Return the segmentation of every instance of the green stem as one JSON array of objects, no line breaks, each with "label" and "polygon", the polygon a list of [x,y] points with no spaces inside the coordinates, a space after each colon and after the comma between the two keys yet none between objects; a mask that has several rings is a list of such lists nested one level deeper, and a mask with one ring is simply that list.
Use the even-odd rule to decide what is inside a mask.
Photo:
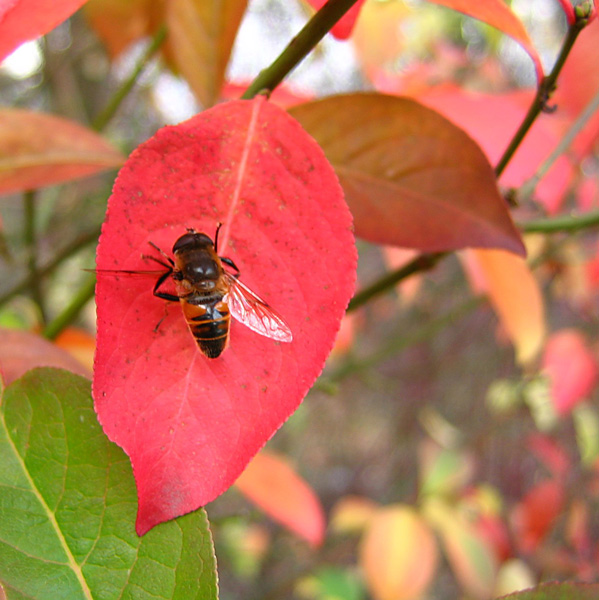
[{"label": "green stem", "polygon": [[480,306],[486,300],[486,296],[475,296],[469,298],[461,304],[440,316],[429,320],[414,332],[394,336],[386,346],[365,357],[360,357],[358,361],[350,359],[329,374],[326,381],[338,382],[348,375],[374,367],[389,358],[403,351],[414,344],[423,342],[434,337],[447,326],[453,324]]},{"label": "green stem", "polygon": [[549,74],[541,81],[536,94],[526,116],[520,126],[495,168],[495,173],[498,178],[501,175],[510,161],[536,119],[542,111],[552,112],[547,103],[556,86],[556,82],[559,74],[578,36],[584,27],[587,25],[588,19],[577,15],[576,21],[569,26],[567,34],[555,64]]},{"label": "green stem", "polygon": [[432,269],[441,259],[449,254],[445,252],[422,254],[400,268],[384,276],[373,284],[357,293],[352,299],[348,305],[347,312],[355,310],[366,303],[373,298],[387,291],[404,279],[416,273]]},{"label": "green stem", "polygon": [[357,0],[329,0],[308,22],[304,27],[269,67],[260,72],[244,93],[241,99],[250,99],[265,90],[272,91],[301,61],[318,43],[346,12],[355,4]]},{"label": "green stem", "polygon": [[585,229],[599,226],[599,210],[595,210],[578,216],[570,215],[561,216],[549,219],[542,219],[519,224],[519,228],[525,233],[546,233],[569,232],[575,232]]},{"label": "green stem", "polygon": [[87,281],[83,285],[72,299],[70,304],[52,321],[44,328],[43,335],[48,339],[54,339],[69,325],[75,320],[84,306],[92,299],[94,295],[96,278],[95,275],[91,275]]},{"label": "green stem", "polygon": [[94,119],[92,125],[93,129],[97,131],[103,130],[115,114],[122,102],[129,93],[136,83],[140,75],[147,65],[149,61],[154,54],[160,47],[166,39],[167,30],[164,24],[156,33],[150,44],[139,61],[130,76],[125,80],[106,106]]},{"label": "green stem", "polygon": [[43,295],[40,283],[40,277],[37,264],[37,252],[36,213],[36,192],[32,190],[24,192],[24,211],[25,215],[24,234],[24,240],[28,255],[27,258],[28,278],[31,283],[30,288],[31,296],[38,307],[42,321],[45,322],[46,314]]},{"label": "green stem", "polygon": [[50,261],[45,265],[38,267],[36,276],[29,274],[0,296],[0,306],[1,306],[17,295],[23,292],[32,286],[35,279],[45,277],[53,271],[66,259],[77,252],[82,248],[98,239],[100,232],[100,227],[90,232],[81,235],[66,246]]}]

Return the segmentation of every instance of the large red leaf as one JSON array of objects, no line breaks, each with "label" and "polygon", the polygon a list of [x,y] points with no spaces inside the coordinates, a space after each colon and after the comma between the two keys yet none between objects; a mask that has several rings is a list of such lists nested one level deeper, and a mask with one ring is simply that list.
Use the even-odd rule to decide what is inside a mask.
[{"label": "large red leaf", "polygon": [[84,4],[86,0],[4,0],[0,5],[0,62],[22,43],[45,34],[67,18]]},{"label": "large red leaf", "polygon": [[290,112],[319,142],[339,175],[355,220],[357,235],[374,242],[414,248],[425,251],[442,251],[473,247],[500,248],[519,254],[525,254],[523,243],[510,217],[506,202],[499,195],[493,170],[479,147],[460,129],[435,112],[410,99],[369,93],[335,96],[293,107]]},{"label": "large red leaf", "polygon": [[169,253],[173,243],[189,226],[212,236],[218,221],[224,223],[219,242],[221,254],[233,259],[242,272],[241,279],[277,309],[292,329],[293,342],[283,345],[256,334],[237,322],[231,324],[231,344],[218,359],[207,359],[198,350],[178,306],[171,304],[165,316],[164,302],[152,296],[152,278],[100,275],[97,286],[98,332],[93,390],[99,419],[109,437],[125,449],[132,461],[139,497],[137,531],[142,534],[159,522],[181,515],[207,503],[231,485],[254,454],[297,407],[324,365],[354,286],[356,259],[350,215],[334,172],[315,143],[285,112],[262,99],[224,103],[175,127],[164,128],[132,154],[116,181],[96,257],[98,269],[151,269],[140,256],[151,252],[150,240]]}]

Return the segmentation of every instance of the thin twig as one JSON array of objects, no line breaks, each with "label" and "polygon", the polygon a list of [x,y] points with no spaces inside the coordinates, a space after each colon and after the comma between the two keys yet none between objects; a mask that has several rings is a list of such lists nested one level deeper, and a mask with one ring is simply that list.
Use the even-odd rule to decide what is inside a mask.
[{"label": "thin twig", "polygon": [[36,194],[35,190],[30,190],[25,192],[23,196],[24,210],[24,240],[27,251],[27,260],[28,278],[30,282],[30,292],[32,298],[39,310],[42,322],[46,321],[46,313],[43,293],[41,287],[41,279],[37,264],[37,253],[38,249],[36,225]]},{"label": "thin twig", "polygon": [[[80,235],[66,246],[50,261],[44,265],[38,267],[37,272],[37,278],[44,278],[54,271],[65,260],[92,242],[97,241],[100,231],[100,227],[89,232]],[[31,274],[29,274],[0,296],[0,307],[17,295],[25,291],[32,285],[34,278]]]},{"label": "thin twig", "polygon": [[326,34],[358,0],[329,0],[308,22],[301,31],[297,34],[274,62],[267,68],[260,72],[244,93],[241,99],[250,99],[265,90],[270,91],[274,90],[282,81],[320,41]]},{"label": "thin twig", "polygon": [[599,108],[599,90],[566,133],[559,143],[553,151],[542,164],[534,175],[522,185],[518,191],[519,198],[526,198],[531,197],[539,182],[546,174],[560,156],[566,152],[576,137]]},{"label": "thin twig", "polygon": [[551,71],[541,82],[531,105],[522,123],[495,168],[495,173],[498,178],[503,172],[531,127],[541,112],[553,112],[554,108],[549,106],[548,102],[556,87],[556,82],[559,74],[578,36],[587,24],[589,15],[580,15],[578,10],[575,22],[570,25],[556,62]]},{"label": "thin twig", "polygon": [[599,226],[599,210],[595,210],[581,215],[568,215],[545,219],[530,221],[519,224],[519,228],[525,233],[541,233],[576,232],[581,230]]},{"label": "thin twig", "polygon": [[166,26],[164,25],[159,28],[151,42],[138,62],[135,68],[128,78],[122,83],[121,87],[117,90],[103,110],[96,116],[92,123],[92,128],[97,131],[103,130],[116,113],[120,105],[138,81],[139,77],[152,57],[162,45],[166,38],[167,32]]},{"label": "thin twig", "polygon": [[93,298],[96,279],[95,274],[90,276],[72,299],[70,303],[57,317],[46,326],[42,335],[48,339],[54,339],[69,325],[75,320],[84,306]]}]

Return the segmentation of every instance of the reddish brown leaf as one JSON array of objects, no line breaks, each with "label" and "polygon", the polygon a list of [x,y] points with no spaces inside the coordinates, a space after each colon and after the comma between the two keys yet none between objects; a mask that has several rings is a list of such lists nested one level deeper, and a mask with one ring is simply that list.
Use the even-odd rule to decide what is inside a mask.
[{"label": "reddish brown leaf", "polygon": [[155,278],[100,276],[97,284],[98,329],[94,384],[95,407],[107,435],[126,450],[132,461],[139,496],[138,531],[142,534],[159,522],[181,515],[209,502],[231,485],[252,457],[298,405],[321,370],[332,345],[354,285],[356,258],[349,214],[334,172],[313,140],[286,113],[261,98],[224,103],[177,126],[164,128],[133,153],[116,180],[98,250],[97,269],[156,269],[143,261],[140,255],[154,252],[147,242],[152,241],[167,252],[189,226],[213,236],[218,221],[224,223],[219,241],[220,253],[234,260],[241,271],[241,279],[281,313],[293,332],[293,343],[280,344],[256,334],[238,322],[231,323],[231,345],[218,359],[208,359],[199,352],[177,304],[170,305],[165,317],[164,302],[151,295]]},{"label": "reddish brown leaf", "polygon": [[37,367],[50,367],[63,368],[88,378],[91,376],[91,371],[87,369],[67,352],[41,337],[27,331],[1,329],[0,334],[0,374],[5,385],[9,384],[20,377],[26,372]]},{"label": "reddish brown leaf", "polygon": [[372,519],[362,542],[360,553],[360,563],[373,597],[377,600],[414,600],[421,597],[431,582],[437,565],[437,547],[435,539],[428,526],[416,511],[409,506],[399,505],[392,505],[378,511]]},{"label": "reddish brown leaf", "polygon": [[452,250],[467,247],[502,248],[521,255],[525,253],[523,243],[511,220],[506,204],[498,193],[493,171],[480,148],[462,131],[440,115],[412,100],[377,94],[350,94],[328,98],[294,107],[290,111],[318,141],[337,171],[354,217],[357,235],[374,242],[415,248],[426,251]]},{"label": "reddish brown leaf", "polygon": [[542,79],[543,71],[540,59],[522,23],[503,0],[478,0],[474,2],[470,0],[428,0],[431,2],[448,7],[485,22],[513,38],[522,45],[533,61],[538,81]]},{"label": "reddish brown leaf", "polygon": [[34,39],[48,32],[70,16],[84,4],[86,0],[5,0],[0,6],[0,62],[23,42]]},{"label": "reddish brown leaf", "polygon": [[551,396],[557,413],[561,415],[567,414],[580,402],[587,398],[596,385],[599,375],[597,362],[591,350],[580,332],[570,329],[566,329],[553,333],[547,342],[543,357],[543,368],[549,376],[551,383]]},{"label": "reddish brown leaf", "polygon": [[324,511],[316,494],[282,457],[264,451],[257,454],[248,465],[235,484],[238,489],[268,515],[308,541],[312,545],[317,546],[322,543],[325,527]]},{"label": "reddish brown leaf", "polygon": [[[448,86],[439,92],[434,90],[417,95],[420,101],[441,113],[467,132],[481,146],[492,164],[497,163],[517,130],[525,115],[533,96],[529,91],[494,94],[473,93],[454,86]],[[503,186],[518,188],[533,175],[553,150],[563,135],[565,120],[557,120],[556,116],[541,115],[529,132],[499,180]],[[556,162],[536,188],[535,198],[541,202],[548,211],[553,214],[559,210],[569,185],[572,173],[572,166],[566,158],[562,156]]]},{"label": "reddish brown leaf", "polygon": [[106,169],[120,166],[125,158],[103,138],[94,132],[74,122],[56,116],[25,110],[5,109],[0,111],[0,193],[15,192],[54,184],[90,175]]}]

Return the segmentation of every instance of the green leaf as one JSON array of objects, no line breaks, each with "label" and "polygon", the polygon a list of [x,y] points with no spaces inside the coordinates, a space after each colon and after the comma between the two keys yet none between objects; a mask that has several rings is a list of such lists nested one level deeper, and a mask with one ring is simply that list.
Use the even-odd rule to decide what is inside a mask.
[{"label": "green leaf", "polygon": [[130,464],[125,454],[103,434],[93,410],[89,381],[77,375],[56,369],[43,368],[31,371],[4,390],[0,410],[0,583],[8,599],[110,600],[118,598],[153,599],[196,599],[209,600],[217,598],[216,566],[211,537],[205,512],[201,510],[156,527],[141,539],[135,534],[136,494]]},{"label": "green leaf", "polygon": [[556,584],[552,583],[542,585],[535,588],[500,597],[511,600],[593,600],[599,597],[599,585],[595,584],[584,584],[576,583]]}]

